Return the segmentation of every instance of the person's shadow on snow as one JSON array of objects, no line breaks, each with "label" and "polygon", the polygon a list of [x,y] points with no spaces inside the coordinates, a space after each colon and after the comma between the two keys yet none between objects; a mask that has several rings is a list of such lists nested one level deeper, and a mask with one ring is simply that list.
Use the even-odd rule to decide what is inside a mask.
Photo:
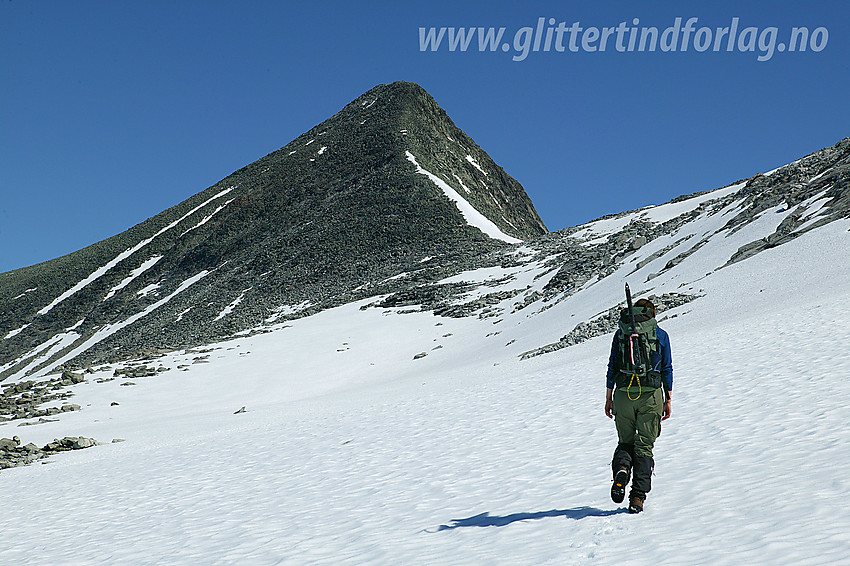
[{"label": "person's shadow on snow", "polygon": [[529,513],[518,513],[502,516],[492,516],[487,512],[464,519],[453,519],[449,525],[440,525],[434,532],[454,529],[462,527],[502,527],[518,521],[533,520],[554,517],[563,517],[578,520],[588,517],[605,517],[628,512],[626,508],[620,508],[612,510],[602,510],[595,508],[584,506],[572,509],[560,510],[553,510]]}]

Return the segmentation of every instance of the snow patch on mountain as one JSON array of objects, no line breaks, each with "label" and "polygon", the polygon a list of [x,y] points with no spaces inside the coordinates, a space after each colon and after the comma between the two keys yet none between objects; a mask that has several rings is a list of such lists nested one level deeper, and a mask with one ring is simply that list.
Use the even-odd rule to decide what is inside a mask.
[{"label": "snow patch on mountain", "polygon": [[222,210],[235,199],[229,199],[223,204],[218,206],[213,212],[206,216],[200,221],[197,224],[183,232],[181,235],[182,236],[204,225],[218,213]]},{"label": "snow patch on mountain", "polygon": [[130,272],[131,274],[110,290],[108,294],[104,297],[103,302],[115,295],[119,291],[128,285],[139,276],[161,260],[163,256],[158,255],[150,258],[144,262],[137,268]]},{"label": "snow patch on mountain", "polygon": [[465,199],[444,181],[437,176],[421,167],[412,153],[407,150],[405,153],[408,160],[416,166],[417,173],[425,175],[435,183],[446,195],[449,199],[453,201],[464,217],[468,224],[479,229],[486,235],[492,238],[501,240],[510,243],[518,243],[523,240],[507,235],[501,229],[485,216],[479,212]]},{"label": "snow patch on mountain", "polygon": [[830,197],[823,196],[832,188],[831,186],[797,206],[797,209],[805,211],[800,214],[800,219],[805,221],[795,229],[795,232],[803,232],[822,217],[822,213],[826,211],[825,205],[832,200]]},{"label": "snow patch on mountain", "polygon": [[215,322],[223,318],[233,312],[233,311],[243,300],[245,295],[251,288],[243,290],[241,294],[233,301],[228,305],[217,315],[213,321]]},{"label": "snow patch on mountain", "polygon": [[629,213],[590,222],[580,227],[572,236],[594,244],[603,242],[612,234],[620,232],[628,225],[634,221],[641,220],[657,223],[662,223],[697,209],[702,204],[709,201],[720,199],[737,192],[745,186],[747,182],[741,182],[680,201],[645,207]]},{"label": "snow patch on mountain", "polygon": [[25,296],[29,293],[37,290],[37,287],[29,289],[26,290],[22,293],[12,298],[12,300],[16,300]]},{"label": "snow patch on mountain", "polygon": [[[99,342],[154,311],[165,304],[186,289],[209,274],[209,270],[204,270],[182,282],[177,289],[165,297],[147,307],[143,310],[118,323],[105,325],[96,331],[87,339],[83,343],[76,346],[70,351],[38,371],[35,376],[46,376],[57,367],[81,354]],[[19,370],[11,379],[24,374]]]},{"label": "snow patch on mountain", "polygon": [[460,177],[453,173],[452,173],[455,178],[463,189],[464,189],[467,194],[471,194],[471,190],[466,186],[460,178]]},{"label": "snow patch on mountain", "polygon": [[487,172],[483,170],[476,160],[470,155],[468,153],[465,157],[466,161],[467,161],[482,173],[486,176],[487,176]]},{"label": "snow patch on mountain", "polygon": [[58,353],[69,347],[82,337],[71,329],[66,329],[65,331],[54,335],[48,340],[34,348],[29,352],[20,358],[0,367],[0,371],[4,371],[20,363],[28,362],[20,369],[8,378],[9,383],[13,383],[23,378],[27,373],[45,362]]},{"label": "snow patch on mountain", "polygon": [[144,239],[134,246],[126,250],[93,272],[87,277],[60,295],[45,307],[38,311],[39,316],[47,313],[60,303],[67,299],[98,279],[122,261],[144,247],[160,235],[168,231],[177,225],[182,221],[211,202],[232,191],[236,187],[229,187],[204,202],[191,210],[180,218],[160,230],[149,238]]},{"label": "snow patch on mountain", "polygon": [[805,158],[801,158],[792,162],[778,167],[772,170],[762,173],[765,176],[770,176],[782,169],[791,165],[792,165],[796,164],[800,162]]},{"label": "snow patch on mountain", "polygon": [[137,292],[137,297],[145,297],[150,294],[155,292],[161,287],[161,283],[153,283],[146,286]]},{"label": "snow patch on mountain", "polygon": [[19,334],[29,326],[30,324],[28,323],[16,329],[10,331],[5,335],[3,339],[8,339],[13,337]]},{"label": "snow patch on mountain", "polygon": [[697,209],[702,204],[709,201],[723,198],[740,190],[746,185],[746,182],[740,182],[724,188],[720,188],[685,200],[650,207],[641,211],[637,216],[637,218],[657,223],[662,223]]},{"label": "snow patch on mountain", "polygon": [[283,305],[276,308],[274,314],[266,319],[265,322],[269,324],[273,323],[283,316],[287,316],[299,313],[313,305],[310,301],[301,301],[303,302],[293,305]]}]

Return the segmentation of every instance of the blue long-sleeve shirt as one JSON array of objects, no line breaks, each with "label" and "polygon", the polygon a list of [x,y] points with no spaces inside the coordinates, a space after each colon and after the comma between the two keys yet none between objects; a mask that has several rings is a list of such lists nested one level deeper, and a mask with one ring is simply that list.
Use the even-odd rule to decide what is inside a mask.
[{"label": "blue long-sleeve shirt", "polygon": [[[656,332],[656,336],[659,342],[659,352],[653,352],[651,356],[652,366],[653,370],[660,373],[668,391],[672,391],[673,387],[673,369],[669,335],[661,328],[657,327]],[[616,376],[619,369],[618,365],[619,351],[618,342],[620,331],[619,328],[614,335],[608,364],[607,377],[607,388],[613,389],[615,385]]]}]

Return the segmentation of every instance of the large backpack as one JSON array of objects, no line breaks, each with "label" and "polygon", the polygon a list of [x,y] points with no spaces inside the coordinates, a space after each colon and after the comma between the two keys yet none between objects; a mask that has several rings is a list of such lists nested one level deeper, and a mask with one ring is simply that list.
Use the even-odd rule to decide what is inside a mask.
[{"label": "large backpack", "polygon": [[659,344],[656,331],[657,324],[649,309],[645,307],[633,307],[634,317],[634,330],[628,308],[623,309],[620,314],[619,325],[618,344],[619,348],[617,386],[625,388],[637,387],[638,391],[642,389],[654,389],[661,386],[661,374],[652,368],[652,353],[659,353]]}]

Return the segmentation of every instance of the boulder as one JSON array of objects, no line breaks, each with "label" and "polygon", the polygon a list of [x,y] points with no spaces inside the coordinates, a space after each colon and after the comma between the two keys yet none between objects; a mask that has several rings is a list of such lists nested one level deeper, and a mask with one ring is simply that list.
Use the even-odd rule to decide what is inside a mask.
[{"label": "boulder", "polygon": [[633,250],[637,250],[647,243],[647,239],[643,236],[638,236],[630,243],[630,248]]},{"label": "boulder", "polygon": [[61,383],[74,384],[80,383],[86,381],[83,375],[66,370],[62,374]]}]

